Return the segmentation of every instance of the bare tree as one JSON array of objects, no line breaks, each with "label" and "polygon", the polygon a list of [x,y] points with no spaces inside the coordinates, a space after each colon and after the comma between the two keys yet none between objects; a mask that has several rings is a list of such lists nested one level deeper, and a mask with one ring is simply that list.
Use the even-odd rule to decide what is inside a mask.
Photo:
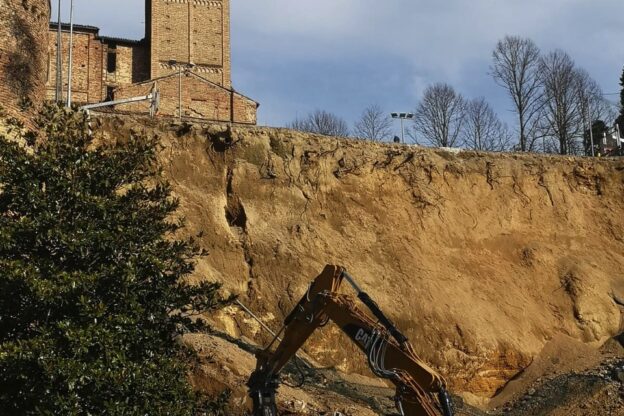
[{"label": "bare tree", "polygon": [[544,87],[544,93],[545,127],[550,135],[557,141],[560,154],[573,154],[579,152],[581,147],[578,139],[583,135],[583,106],[579,99],[579,80],[582,76],[576,68],[573,60],[568,54],[561,50],[556,50],[541,59],[540,70],[543,77]]},{"label": "bare tree", "polygon": [[371,105],[364,110],[360,118],[354,125],[354,134],[358,137],[375,141],[381,141],[387,139],[392,136],[392,123],[388,115],[377,105]]},{"label": "bare tree", "polygon": [[287,125],[288,128],[313,133],[330,136],[349,136],[349,129],[345,120],[334,114],[323,110],[315,110],[302,119],[297,118],[291,123]]},{"label": "bare tree", "polygon": [[488,151],[505,151],[510,149],[512,140],[510,133],[506,125],[499,118],[484,98],[478,98],[469,102],[466,107],[466,114],[462,130],[463,145],[468,148],[475,150]]},{"label": "bare tree", "polygon": [[537,140],[537,135],[531,131],[531,127],[536,126],[535,119],[540,113],[542,89],[542,83],[539,71],[540,61],[540,50],[532,40],[514,36],[508,36],[498,42],[492,54],[493,62],[491,69],[491,74],[496,82],[506,90],[513,102],[518,119],[520,151],[531,151],[536,143],[530,139]]},{"label": "bare tree", "polygon": [[425,90],[424,95],[415,112],[414,124],[415,142],[419,136],[432,146],[445,147],[453,147],[459,145],[462,124],[465,116],[465,101],[461,94],[457,93],[450,85],[439,83],[429,87]]},{"label": "bare tree", "polygon": [[[530,143],[529,151],[540,151],[544,153],[557,153],[556,147],[553,147],[552,142],[552,137],[549,132],[548,124],[546,116],[547,112],[542,103],[540,111],[531,121],[531,122],[527,127],[527,143]],[[518,143],[515,150],[520,150],[520,147]],[[542,95],[542,100],[544,99]]]},{"label": "bare tree", "polygon": [[[588,140],[585,140],[585,135],[589,136],[589,130],[594,129],[593,124],[599,121],[604,124],[603,120],[613,120],[618,116],[611,104],[605,99],[601,88],[598,84],[589,74],[585,69],[576,69],[576,90],[583,131],[584,146],[584,152],[587,156],[592,154],[591,145]],[[595,143],[603,136],[597,135]]]}]

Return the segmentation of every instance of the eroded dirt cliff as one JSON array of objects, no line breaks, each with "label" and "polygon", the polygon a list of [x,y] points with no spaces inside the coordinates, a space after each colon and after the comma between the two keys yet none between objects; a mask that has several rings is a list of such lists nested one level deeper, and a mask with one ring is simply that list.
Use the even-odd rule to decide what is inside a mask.
[{"label": "eroded dirt cliff", "polygon": [[[108,117],[98,119],[106,136],[124,135],[133,129],[162,137],[164,173],[173,183],[187,221],[187,230],[210,254],[198,262],[195,279],[220,280],[275,330],[326,263],[344,265],[408,336],[420,354],[448,379],[453,390],[476,402],[491,397],[510,380],[530,364],[548,342],[560,334],[595,348],[623,331],[624,291],[624,161],[512,154],[461,152],[321,137],[287,130],[182,124]],[[305,351],[320,363],[347,372],[367,373],[365,359],[329,324],[306,344]],[[245,337],[261,345],[269,339],[256,322],[233,307],[218,316],[215,325],[235,338]]]}]

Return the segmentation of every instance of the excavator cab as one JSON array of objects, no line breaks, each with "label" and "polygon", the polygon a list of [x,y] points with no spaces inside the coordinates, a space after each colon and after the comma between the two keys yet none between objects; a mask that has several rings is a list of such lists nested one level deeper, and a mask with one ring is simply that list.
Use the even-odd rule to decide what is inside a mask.
[{"label": "excavator cab", "polygon": [[[410,343],[367,293],[362,290],[343,267],[329,265],[313,282],[306,293],[285,320],[282,328],[267,348],[257,354],[257,367],[248,382],[249,393],[253,403],[253,416],[278,416],[276,395],[279,384],[279,373],[315,330],[331,320],[352,340],[367,357],[370,368],[376,376],[390,380],[396,387],[396,406],[400,416],[453,416],[452,406],[444,379],[418,357]],[[347,280],[357,293],[357,299],[367,307],[374,318],[363,312],[352,297],[337,293],[343,280]],[[273,345],[279,341],[274,350]]]}]

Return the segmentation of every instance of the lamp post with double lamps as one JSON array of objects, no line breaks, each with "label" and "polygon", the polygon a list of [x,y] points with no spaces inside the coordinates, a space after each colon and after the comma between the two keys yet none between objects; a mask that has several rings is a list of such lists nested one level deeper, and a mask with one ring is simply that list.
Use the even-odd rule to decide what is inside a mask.
[{"label": "lamp post with double lamps", "polygon": [[390,114],[393,119],[399,119],[401,123],[401,143],[405,143],[404,136],[404,120],[410,120],[414,119],[414,115],[413,113],[409,113],[403,112],[401,113],[395,112]]}]

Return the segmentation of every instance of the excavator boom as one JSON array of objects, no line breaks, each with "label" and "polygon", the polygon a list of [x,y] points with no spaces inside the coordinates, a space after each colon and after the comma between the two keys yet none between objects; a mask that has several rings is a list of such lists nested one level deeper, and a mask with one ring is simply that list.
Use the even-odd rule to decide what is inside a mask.
[{"label": "excavator boom", "polygon": [[[376,376],[392,381],[396,387],[396,395],[395,399],[399,413],[404,416],[452,416],[453,413],[444,380],[431,368],[418,357],[408,340],[384,314],[375,302],[356,284],[354,280],[343,268],[336,266],[327,266],[323,272],[317,277],[301,300],[285,320],[282,340],[274,350],[271,349],[277,338],[264,350],[257,354],[257,366],[248,383],[250,394],[254,404],[254,416],[277,416],[277,409],[275,397],[279,382],[279,373],[317,328],[321,327],[331,320],[343,331],[366,356],[371,369]],[[337,293],[344,278],[355,288],[359,300],[366,305],[376,319],[373,319],[359,308],[352,297]]]}]

